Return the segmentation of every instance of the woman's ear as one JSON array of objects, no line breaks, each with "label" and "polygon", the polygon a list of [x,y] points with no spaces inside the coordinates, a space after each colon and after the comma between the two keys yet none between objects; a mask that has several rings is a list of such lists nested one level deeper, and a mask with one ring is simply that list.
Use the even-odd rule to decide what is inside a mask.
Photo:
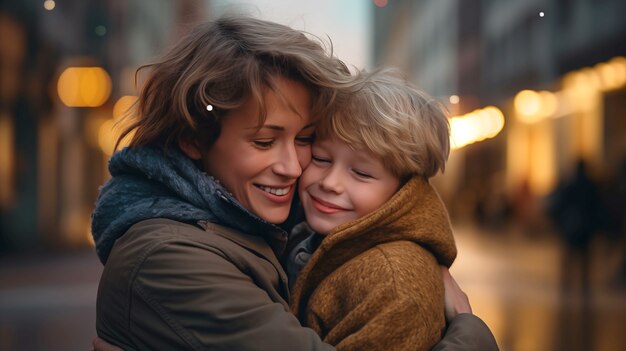
[{"label": "woman's ear", "polygon": [[180,140],[179,142],[179,146],[182,151],[190,158],[193,160],[199,160],[203,157],[199,149],[194,143],[184,140]]}]

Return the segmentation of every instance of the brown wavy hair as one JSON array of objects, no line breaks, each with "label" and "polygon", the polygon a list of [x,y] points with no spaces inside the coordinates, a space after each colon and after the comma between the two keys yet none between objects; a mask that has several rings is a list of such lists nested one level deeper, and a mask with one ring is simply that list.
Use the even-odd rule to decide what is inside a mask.
[{"label": "brown wavy hair", "polygon": [[[129,146],[136,147],[147,145],[156,146],[166,150],[182,140],[192,142],[202,149],[207,150],[219,136],[221,120],[229,111],[242,105],[251,97],[260,105],[259,126],[263,124],[266,116],[263,95],[265,89],[276,91],[275,82],[276,77],[284,77],[304,84],[312,92],[311,115],[314,119],[327,115],[337,96],[337,88],[349,80],[350,73],[344,63],[332,55],[332,42],[327,50],[320,39],[280,24],[248,17],[228,15],[200,25],[180,41],[157,62],[140,67],[137,72],[150,70],[135,107],[135,117],[129,116],[130,120],[116,144],[116,149],[124,137],[132,135]],[[206,111],[209,104],[213,106],[213,111]]]}]

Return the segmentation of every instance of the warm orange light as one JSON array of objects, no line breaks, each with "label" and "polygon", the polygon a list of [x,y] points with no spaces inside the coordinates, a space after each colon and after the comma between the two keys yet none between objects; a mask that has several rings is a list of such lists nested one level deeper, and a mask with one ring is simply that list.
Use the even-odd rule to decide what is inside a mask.
[{"label": "warm orange light", "polygon": [[[125,128],[125,125],[114,119],[108,119],[101,124],[98,131],[98,145],[103,153],[110,156],[116,151],[115,146],[118,139]],[[133,130],[122,139],[121,139],[117,150],[128,146],[134,135],[135,131]]]},{"label": "warm orange light", "polygon": [[503,129],[504,123],[504,117],[501,111],[497,108],[493,106],[488,106],[482,109],[476,110],[464,115],[450,118],[450,136],[451,148],[455,150],[476,142],[495,137]]},{"label": "warm orange light", "polygon": [[602,62],[597,64],[592,68],[583,68],[579,70],[568,73],[563,79],[563,85],[565,89],[577,91],[577,95],[587,95],[591,94],[595,91],[608,91],[622,88],[626,83],[626,58],[619,56],[607,62]]},{"label": "warm orange light", "polygon": [[101,149],[104,153],[108,155],[112,155],[114,151],[114,148],[116,140],[116,134],[114,130],[114,121],[111,119],[107,120],[100,126],[98,134],[98,143]]},{"label": "warm orange light", "polygon": [[553,187],[556,180],[556,170],[555,147],[552,125],[543,123],[542,128],[537,128],[533,131],[529,151],[530,155],[529,164],[530,167],[528,177],[530,188],[533,194],[540,196],[547,195],[551,188]]},{"label": "warm orange light", "polygon": [[558,99],[554,93],[547,91],[542,91],[522,90],[514,97],[514,104],[517,114],[518,119],[522,122],[531,124],[539,121],[544,118],[553,116],[556,114],[558,107]]},{"label": "warm orange light", "polygon": [[13,121],[10,116],[2,113],[0,113],[0,209],[8,208],[12,206],[15,198],[15,192],[14,175],[18,172],[15,172],[15,129]]},{"label": "warm orange light", "polygon": [[[102,151],[107,155],[113,155],[115,144],[120,135],[124,131],[131,121],[127,120],[120,120],[124,117],[133,117],[136,112],[135,107],[135,103],[139,97],[130,95],[120,97],[113,107],[113,118],[106,121],[100,126],[98,134],[98,144]],[[128,146],[134,134],[134,129],[119,142],[118,149]]]},{"label": "warm orange light", "polygon": [[134,114],[134,105],[137,100],[137,96],[132,96],[128,95],[126,96],[121,96],[118,100],[114,105],[113,110],[113,117],[116,121],[127,114]]},{"label": "warm orange light", "polygon": [[616,57],[610,60],[608,63],[614,70],[615,74],[615,89],[620,88],[626,85],[626,57],[620,57]]},{"label": "warm orange light", "polygon": [[503,113],[497,108],[493,106],[488,106],[482,110],[487,114],[489,123],[489,128],[485,132],[485,138],[492,138],[499,134],[499,132],[503,129],[505,121]]},{"label": "warm orange light", "polygon": [[73,107],[98,107],[105,103],[109,97],[111,90],[111,80],[107,72],[103,69],[99,67],[69,67],[63,72],[59,78],[57,86],[59,98],[66,106]]},{"label": "warm orange light", "polygon": [[557,96],[553,93],[548,91],[542,91],[538,93],[540,94],[541,104],[540,115],[543,117],[550,117],[555,115],[557,111],[558,107],[558,100]]},{"label": "warm orange light", "polygon": [[600,91],[593,87],[593,86],[589,79],[589,76],[581,71],[574,71],[566,75],[563,80],[563,90],[567,109],[573,112],[578,112],[587,111],[594,108],[595,104],[595,97]]},{"label": "warm orange light", "polygon": [[593,67],[597,72],[600,79],[602,83],[603,90],[610,90],[614,89],[619,86],[617,76],[617,69],[613,66],[606,63],[600,63]]},{"label": "warm orange light", "polygon": [[602,87],[602,83],[601,78],[596,70],[594,70],[590,68],[585,68],[580,71],[580,72],[586,76],[587,84],[589,84],[589,87],[595,90],[600,90]]},{"label": "warm orange light", "polygon": [[541,107],[541,99],[540,95],[536,91],[528,90],[523,90],[516,95],[514,99],[514,104],[517,114],[519,118],[522,122],[531,123],[536,122],[539,118],[539,114]]}]

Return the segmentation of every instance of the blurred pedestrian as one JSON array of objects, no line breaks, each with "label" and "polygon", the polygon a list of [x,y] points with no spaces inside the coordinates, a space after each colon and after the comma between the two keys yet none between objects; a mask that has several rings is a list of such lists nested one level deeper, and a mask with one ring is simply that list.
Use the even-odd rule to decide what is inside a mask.
[{"label": "blurred pedestrian", "polygon": [[563,251],[561,263],[561,299],[573,303],[568,307],[564,306],[560,313],[560,322],[563,326],[564,333],[557,339],[561,344],[558,348],[566,350],[590,350],[594,326],[590,303],[590,288],[591,244],[596,234],[603,226],[602,219],[606,211],[601,201],[599,187],[588,174],[585,161],[581,160],[576,165],[574,174],[568,179],[564,179],[550,196],[548,204],[548,212],[555,224],[563,243]]},{"label": "blurred pedestrian", "polygon": [[564,292],[570,291],[578,285],[584,297],[588,297],[589,289],[590,261],[590,245],[594,236],[602,227],[603,211],[606,212],[600,199],[599,188],[589,175],[585,161],[581,160],[577,162],[574,174],[571,178],[563,180],[549,197],[548,206],[548,213],[554,222],[564,245],[561,270],[561,284]]},{"label": "blurred pedestrian", "polygon": [[621,163],[617,174],[608,187],[605,193],[607,205],[609,211],[610,221],[608,233],[609,241],[611,247],[617,249],[621,260],[621,264],[616,272],[613,283],[619,288],[626,288],[626,158]]}]

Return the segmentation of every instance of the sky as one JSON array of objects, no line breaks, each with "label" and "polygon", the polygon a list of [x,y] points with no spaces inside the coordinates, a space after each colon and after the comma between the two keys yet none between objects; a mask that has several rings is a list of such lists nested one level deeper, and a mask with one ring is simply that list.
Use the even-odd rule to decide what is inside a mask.
[{"label": "sky", "polygon": [[322,38],[331,37],[335,54],[350,66],[354,66],[359,69],[371,67],[371,32],[372,12],[374,7],[373,2],[366,0],[232,0],[213,0],[212,7],[219,13],[234,8],[243,11],[255,17],[280,23],[300,30],[304,30]]}]

